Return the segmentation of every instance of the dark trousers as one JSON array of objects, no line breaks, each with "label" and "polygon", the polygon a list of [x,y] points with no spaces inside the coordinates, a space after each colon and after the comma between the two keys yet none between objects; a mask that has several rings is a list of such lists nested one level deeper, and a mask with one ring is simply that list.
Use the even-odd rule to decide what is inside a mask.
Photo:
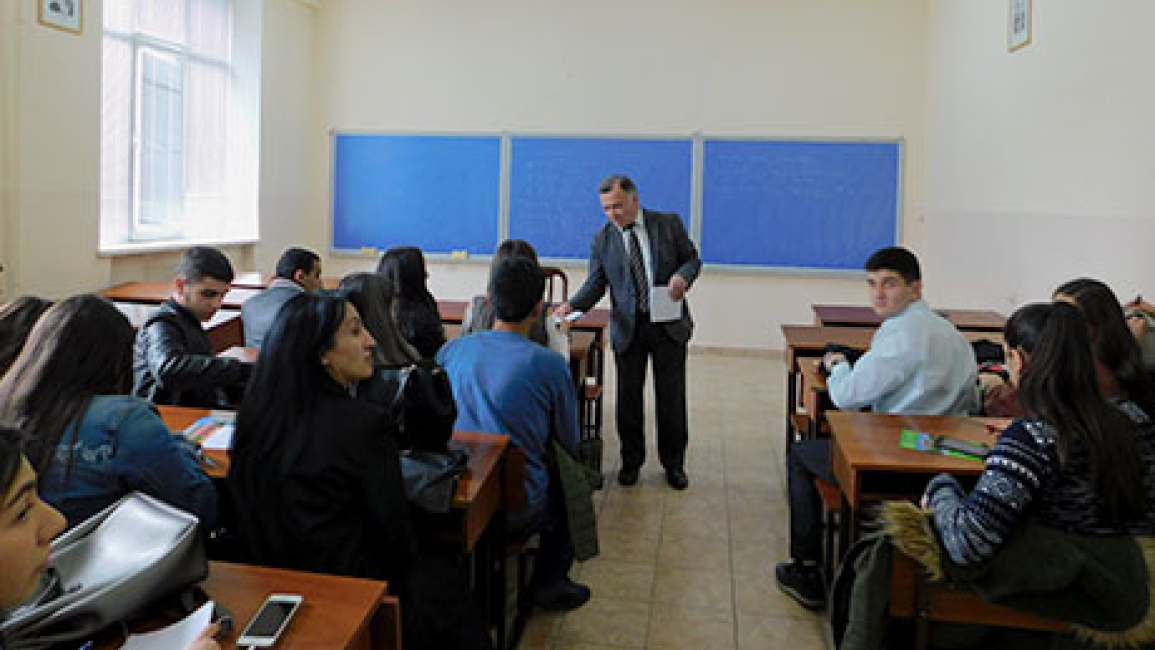
[{"label": "dark trousers", "polygon": [[617,395],[616,416],[621,448],[623,468],[639,468],[645,459],[644,416],[643,401],[647,360],[652,357],[656,396],[657,434],[659,458],[666,470],[683,469],[685,452],[688,440],[686,400],[686,345],[671,338],[662,324],[654,324],[649,321],[648,314],[638,313],[634,336],[625,352],[615,354],[617,373]]},{"label": "dark trousers", "polygon": [[830,439],[801,440],[790,447],[788,463],[788,481],[790,516],[790,555],[794,560],[820,562],[822,557],[822,505],[820,496],[814,485],[815,476],[831,482],[835,481],[830,469]]},{"label": "dark trousers", "polygon": [[551,473],[546,505],[541,514],[525,522],[511,522],[512,534],[527,536],[535,533],[539,534],[539,548],[534,568],[532,588],[539,589],[552,586],[567,577],[575,559],[575,555],[571,539],[563,491],[556,473]]}]

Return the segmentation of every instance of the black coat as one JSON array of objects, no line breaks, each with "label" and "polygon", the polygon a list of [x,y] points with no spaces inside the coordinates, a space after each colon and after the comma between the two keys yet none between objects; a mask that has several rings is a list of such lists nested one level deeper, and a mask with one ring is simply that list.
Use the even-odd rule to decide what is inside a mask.
[{"label": "black coat", "polygon": [[225,389],[240,389],[247,382],[251,366],[238,360],[214,356],[210,342],[200,322],[186,309],[170,299],[141,326],[136,338],[133,363],[134,379],[133,393],[154,403],[206,407],[224,406],[228,404]]},{"label": "black coat", "polygon": [[256,445],[241,443],[246,432],[238,430],[238,444],[233,453],[229,482],[240,518],[240,534],[251,560],[260,564],[317,572],[402,582],[406,567],[411,562],[414,545],[396,448],[385,410],[349,397],[335,382],[321,391],[304,427],[303,445],[291,470],[285,477],[256,454]]}]

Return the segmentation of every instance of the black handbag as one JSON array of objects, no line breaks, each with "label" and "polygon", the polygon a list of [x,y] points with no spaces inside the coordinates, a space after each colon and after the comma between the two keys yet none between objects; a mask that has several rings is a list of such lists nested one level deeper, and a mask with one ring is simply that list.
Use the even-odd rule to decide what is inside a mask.
[{"label": "black handbag", "polygon": [[452,434],[457,412],[450,382],[443,368],[429,359],[410,364],[378,367],[373,378],[359,393],[363,398],[387,408],[397,427],[396,441],[399,449],[406,450],[445,451]]}]

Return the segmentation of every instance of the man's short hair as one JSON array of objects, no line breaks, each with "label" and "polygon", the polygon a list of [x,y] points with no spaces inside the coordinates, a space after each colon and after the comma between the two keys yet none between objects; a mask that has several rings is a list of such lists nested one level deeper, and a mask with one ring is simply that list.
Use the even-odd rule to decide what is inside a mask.
[{"label": "man's short hair", "polygon": [[921,271],[917,257],[910,251],[902,247],[887,247],[879,250],[872,254],[863,267],[868,271],[890,270],[897,273],[908,283],[921,279]]},{"label": "man's short hair", "polygon": [[207,277],[227,283],[231,283],[234,278],[234,272],[231,264],[226,256],[219,250],[213,247],[205,246],[194,246],[183,253],[175,272],[176,277],[181,278],[190,283],[198,283]]},{"label": "man's short hair", "polygon": [[513,257],[502,262],[493,271],[491,290],[491,297],[495,318],[508,323],[519,323],[525,320],[542,298],[545,286],[545,278],[538,263],[534,260],[524,257]]},{"label": "man's short hair", "polygon": [[276,267],[276,277],[293,280],[295,273],[299,270],[307,274],[311,273],[315,264],[320,258],[316,253],[299,247],[292,247],[285,251],[280,258]]},{"label": "man's short hair", "polygon": [[619,187],[628,194],[633,195],[637,195],[637,188],[634,182],[628,176],[627,175],[612,175],[604,179],[599,186],[599,194],[604,194],[612,192],[615,188]]}]

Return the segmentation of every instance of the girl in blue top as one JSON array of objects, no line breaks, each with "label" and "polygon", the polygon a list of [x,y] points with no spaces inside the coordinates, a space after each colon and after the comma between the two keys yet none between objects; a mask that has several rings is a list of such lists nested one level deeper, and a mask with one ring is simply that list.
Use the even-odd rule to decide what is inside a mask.
[{"label": "girl in blue top", "polygon": [[172,434],[148,401],[128,395],[132,382],[131,362],[134,331],[126,318],[108,301],[89,294],[66,299],[45,312],[32,331],[20,355],[0,382],[0,415],[4,422],[18,424],[25,433],[28,458],[40,475],[40,493],[65,514],[70,528],[132,491],[144,492],[196,515],[207,529],[215,524],[218,512],[217,496],[192,447],[183,437]]}]

